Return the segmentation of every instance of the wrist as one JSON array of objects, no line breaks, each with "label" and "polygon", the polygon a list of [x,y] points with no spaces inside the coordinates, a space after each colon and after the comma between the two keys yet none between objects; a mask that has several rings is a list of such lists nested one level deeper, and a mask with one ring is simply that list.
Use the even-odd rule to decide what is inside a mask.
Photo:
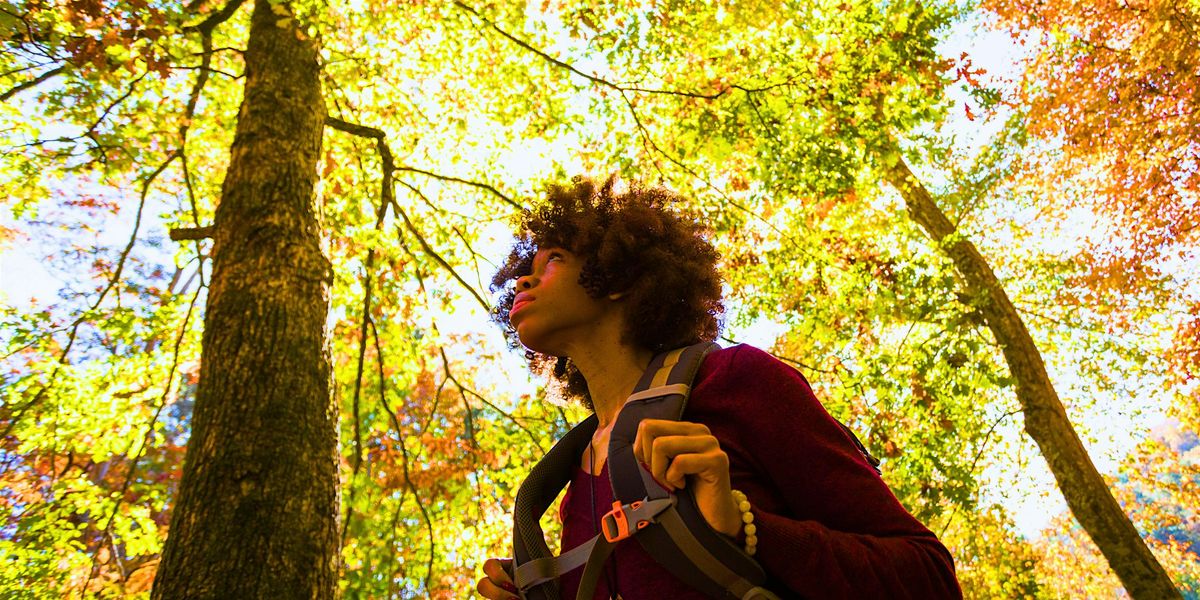
[{"label": "wrist", "polygon": [[727,504],[728,508],[725,512],[725,517],[722,521],[721,526],[717,528],[717,531],[733,539],[737,539],[743,534],[743,528],[742,513],[738,510],[736,501]]}]

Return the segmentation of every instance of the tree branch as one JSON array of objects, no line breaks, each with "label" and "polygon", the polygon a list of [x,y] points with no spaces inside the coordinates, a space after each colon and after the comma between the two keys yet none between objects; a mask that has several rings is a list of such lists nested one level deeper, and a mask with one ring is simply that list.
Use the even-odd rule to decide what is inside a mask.
[{"label": "tree branch", "polygon": [[[211,35],[216,26],[228,20],[237,10],[243,4],[245,0],[231,0],[219,10],[211,14],[204,20],[196,25],[186,26],[182,29],[186,32],[196,30],[207,36]],[[202,2],[194,2],[193,4],[197,9]]]},{"label": "tree branch", "polygon": [[522,205],[498,190],[494,187],[488,184],[460,178],[451,176],[442,175],[413,167],[401,166],[394,170],[400,171],[416,173],[440,180],[445,181],[459,183],[478,188],[489,192],[496,196],[511,206],[518,210],[525,210]]},{"label": "tree branch", "polygon": [[475,16],[501,35],[524,49],[537,55],[556,66],[567,70],[594,83],[622,92],[626,91],[677,96],[713,100],[726,94],[730,88],[726,88],[710,93],[690,92],[674,90],[646,88],[623,86],[584,72],[570,64],[555,58],[507,32],[474,9],[460,1],[455,0],[454,4],[461,9]]},{"label": "tree branch", "polygon": [[[479,292],[461,277],[457,272],[441,255],[436,252],[412,222],[404,210],[393,200],[394,208],[401,217],[410,233],[414,235],[424,251],[430,256],[452,276],[457,281],[470,292],[487,313],[491,313],[491,307]],[[416,194],[421,194],[420,190],[404,181],[399,182]]]},{"label": "tree branch", "polygon": [[62,73],[67,68],[63,65],[44,73],[33,79],[16,85],[0,95],[0,102],[6,101],[14,95],[27,89],[34,87],[47,80]]},{"label": "tree branch", "polygon": [[174,241],[200,240],[213,238],[215,230],[214,226],[205,226],[189,228],[173,228],[169,230],[169,238]]}]

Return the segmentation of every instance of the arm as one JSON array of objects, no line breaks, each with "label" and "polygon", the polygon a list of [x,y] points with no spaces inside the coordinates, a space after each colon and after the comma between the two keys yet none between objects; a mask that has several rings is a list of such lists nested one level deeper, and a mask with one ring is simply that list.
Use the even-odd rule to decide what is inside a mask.
[{"label": "arm", "polygon": [[933,534],[906,511],[825,410],[799,372],[753,347],[740,347],[731,361],[728,393],[737,396],[737,429],[747,433],[736,440],[782,497],[783,504],[771,503],[760,490],[758,503],[754,488],[744,489],[754,507],[759,539],[757,557],[767,571],[794,591],[812,598],[962,598],[951,556]]}]

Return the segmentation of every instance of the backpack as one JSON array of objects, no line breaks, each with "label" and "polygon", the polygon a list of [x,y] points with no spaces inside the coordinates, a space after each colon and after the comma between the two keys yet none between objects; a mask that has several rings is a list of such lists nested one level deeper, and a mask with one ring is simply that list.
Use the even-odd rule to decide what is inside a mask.
[{"label": "backpack", "polygon": [[[535,466],[519,488],[514,509],[513,558],[512,577],[522,600],[559,600],[558,577],[577,568],[584,568],[576,600],[591,600],[608,556],[618,542],[633,536],[667,571],[713,599],[778,600],[779,596],[762,587],[767,576],[759,564],[728,537],[712,529],[702,515],[689,488],[666,492],[634,456],[632,447],[640,421],[646,418],[680,420],[696,373],[705,356],[719,345],[705,342],[656,355],[618,415],[610,436],[608,458],[614,501],[612,509],[601,520],[601,534],[560,556],[552,557],[538,521],[571,479],[574,467],[599,424],[594,414],[569,431]],[[839,424],[877,472],[879,461],[870,455],[847,426]]]}]

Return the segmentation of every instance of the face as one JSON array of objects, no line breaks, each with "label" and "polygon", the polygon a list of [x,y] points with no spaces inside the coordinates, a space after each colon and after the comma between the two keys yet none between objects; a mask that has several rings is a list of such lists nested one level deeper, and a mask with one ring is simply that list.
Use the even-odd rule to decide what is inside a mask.
[{"label": "face", "polygon": [[607,299],[590,297],[578,282],[582,268],[583,259],[571,252],[560,248],[544,248],[535,254],[531,273],[517,279],[516,296],[510,314],[510,321],[524,346],[536,352],[554,356],[566,356],[572,346],[593,338],[592,334],[610,322],[616,311],[615,303]]}]

